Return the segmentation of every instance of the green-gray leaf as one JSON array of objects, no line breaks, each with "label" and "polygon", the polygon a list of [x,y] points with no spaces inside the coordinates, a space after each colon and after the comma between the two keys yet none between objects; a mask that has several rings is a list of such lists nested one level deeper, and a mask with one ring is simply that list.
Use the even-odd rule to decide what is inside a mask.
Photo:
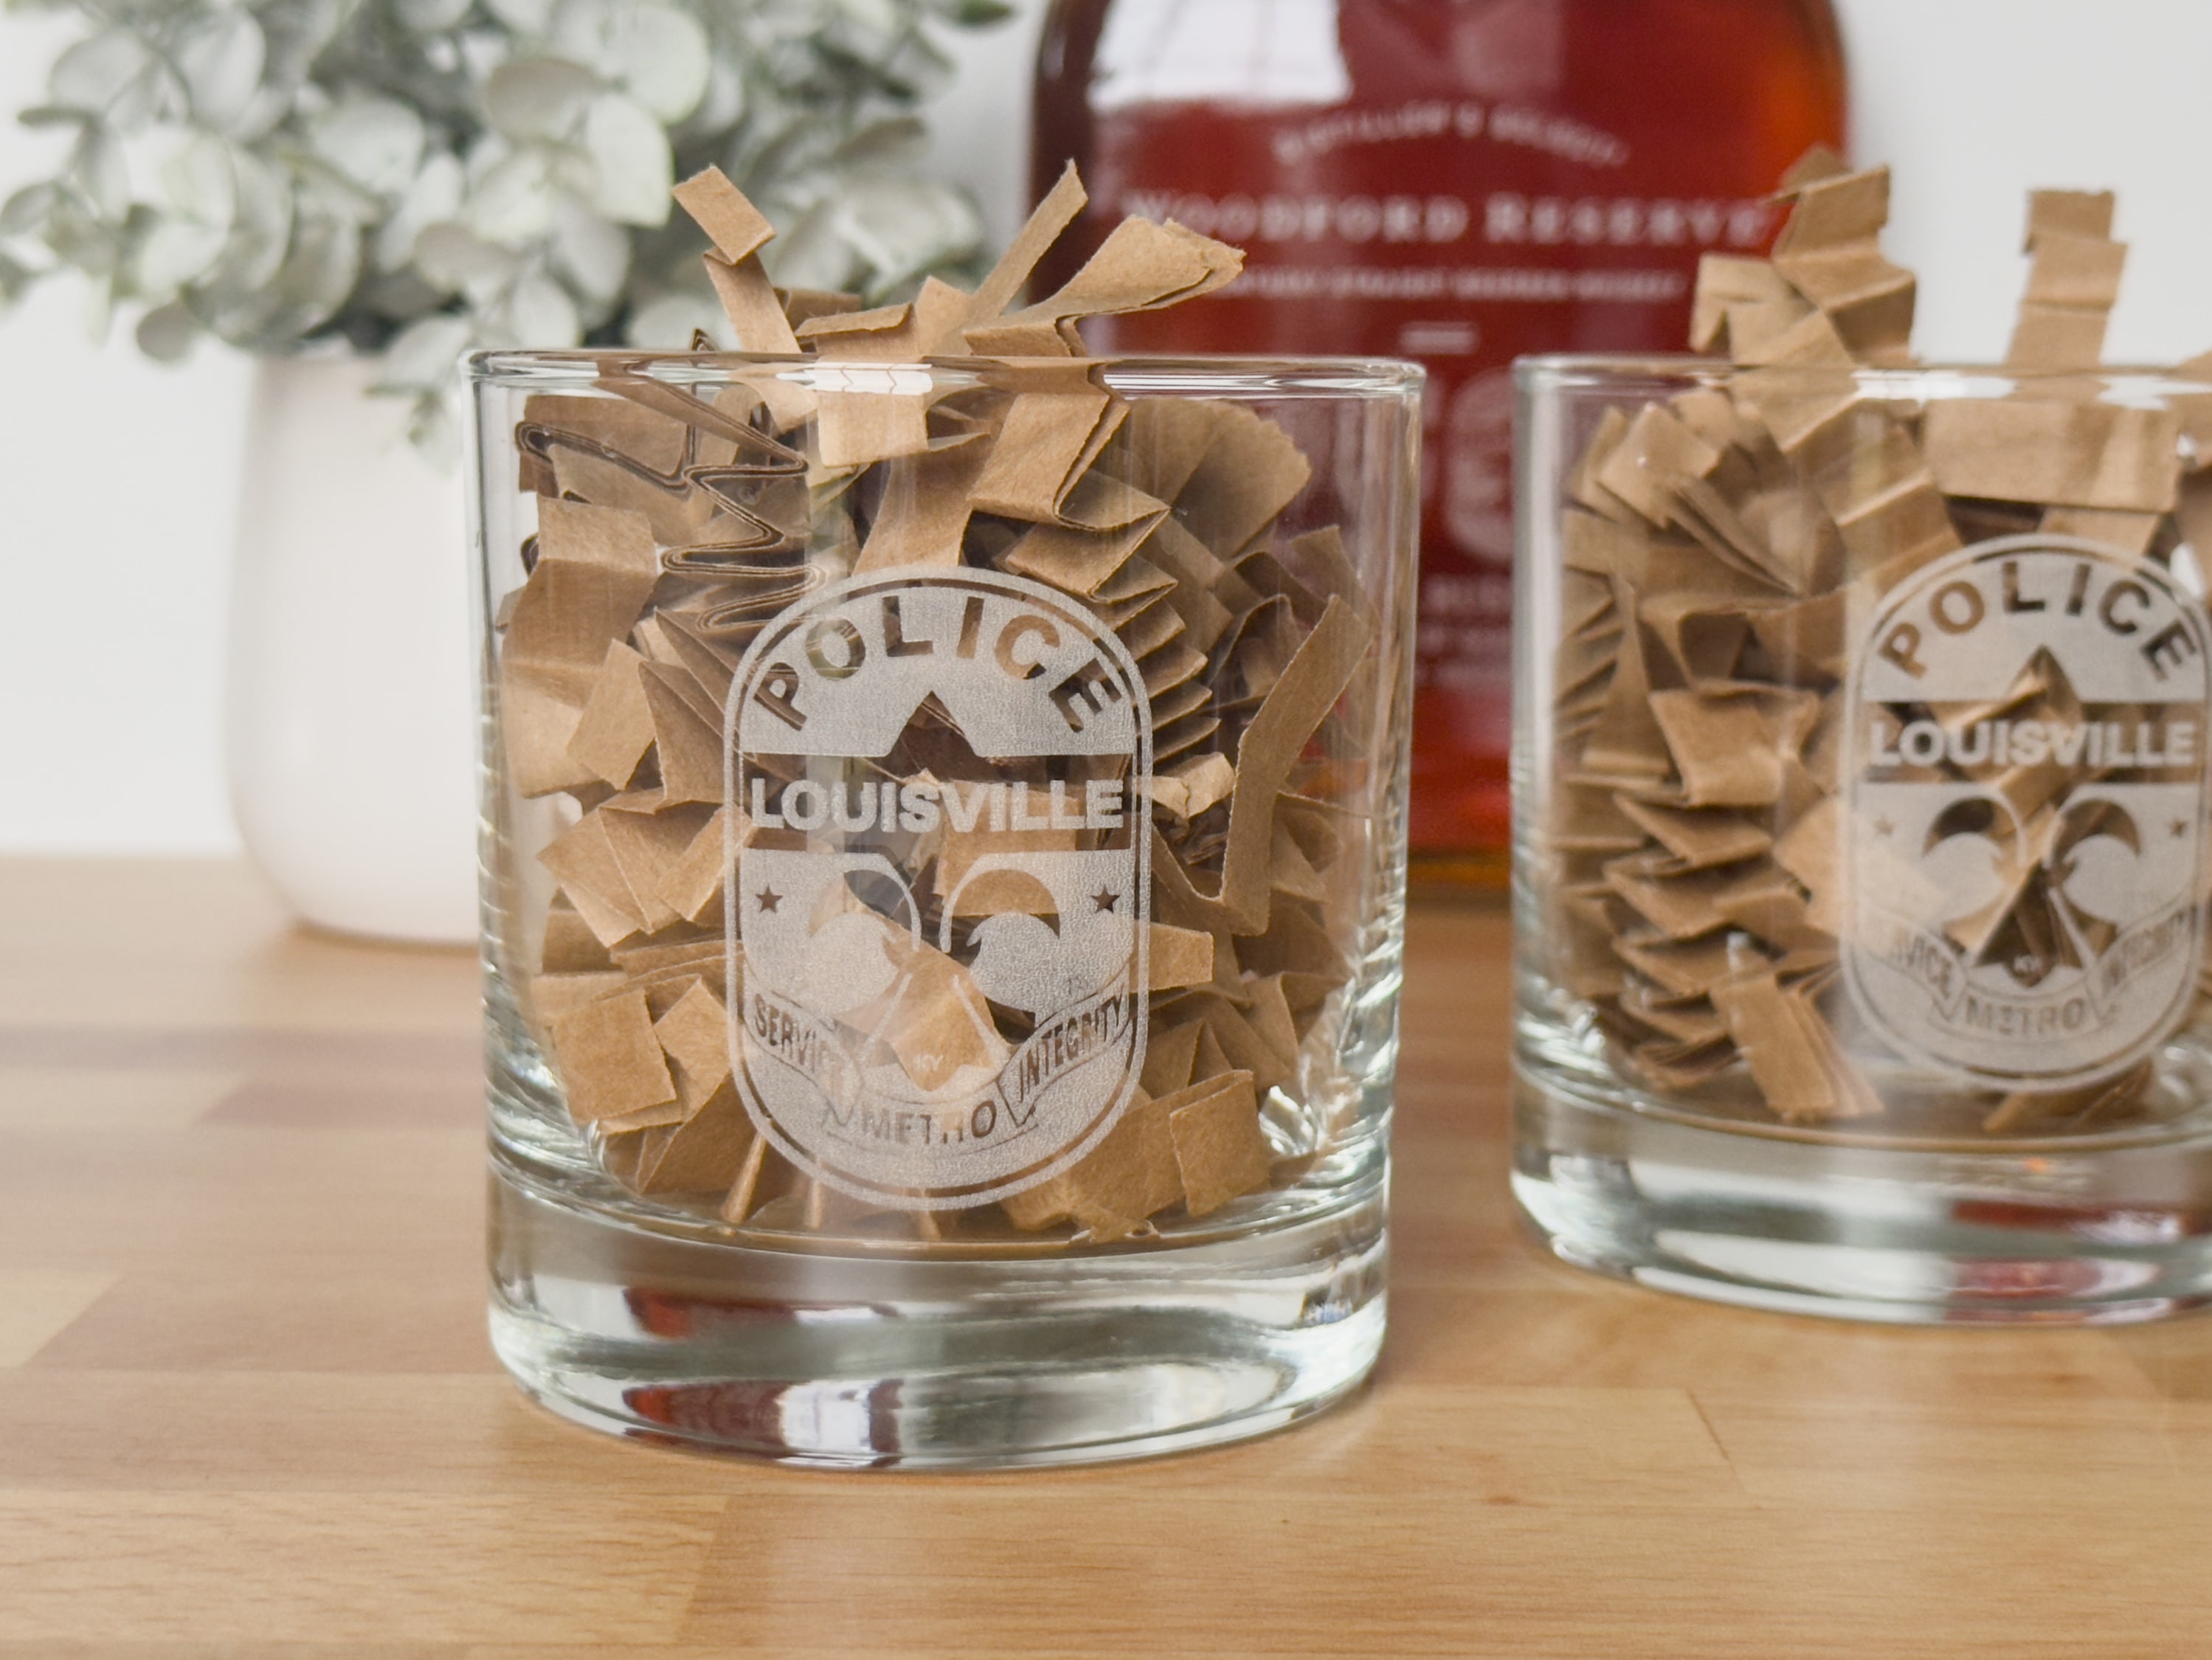
[{"label": "green-gray leaf", "polygon": [[664,124],[680,122],[696,107],[705,90],[710,50],[704,33],[690,17],[670,6],[645,3],[623,14],[614,44],[613,70],[628,94]]},{"label": "green-gray leaf", "polygon": [[38,273],[4,254],[0,254],[0,307],[10,307],[21,300],[36,280]]},{"label": "green-gray leaf", "polygon": [[158,362],[174,362],[184,358],[198,332],[198,324],[187,308],[180,302],[172,301],[145,313],[136,327],[135,337],[139,349],[148,356]]},{"label": "green-gray leaf", "polygon": [[571,135],[598,88],[598,77],[589,70],[559,58],[534,55],[504,63],[493,71],[484,88],[484,109],[493,128],[519,143],[564,140]]},{"label": "green-gray leaf", "polygon": [[544,235],[551,228],[556,198],[551,178],[551,161],[546,151],[535,147],[510,153],[486,167],[471,184],[463,216],[472,231],[490,241],[514,246]]},{"label": "green-gray leaf", "polygon": [[82,127],[96,118],[82,110],[46,104],[25,109],[15,119],[20,125],[33,129],[64,127]]},{"label": "green-gray leaf", "polygon": [[452,378],[458,358],[471,342],[471,329],[466,318],[441,314],[422,319],[401,331],[387,346],[380,363],[377,387],[379,391],[410,392],[441,386]]},{"label": "green-gray leaf", "polygon": [[157,73],[158,64],[149,49],[133,34],[120,29],[98,33],[71,46],[60,55],[49,75],[48,91],[52,105],[105,117],[134,100],[143,100],[144,83]]},{"label": "green-gray leaf", "polygon": [[621,228],[572,199],[563,198],[556,204],[554,234],[550,252],[556,271],[578,295],[604,304],[619,297],[630,265],[629,238]]},{"label": "green-gray leaf", "polygon": [[104,128],[88,128],[77,146],[71,173],[82,193],[104,220],[118,225],[129,213],[131,199],[130,172],[121,137]]},{"label": "green-gray leaf", "polygon": [[157,223],[135,252],[136,287],[147,295],[171,293],[196,283],[222,258],[228,241],[228,228],[176,218],[167,218]]},{"label": "green-gray leaf", "polygon": [[255,9],[264,39],[264,90],[276,94],[280,112],[295,98],[317,58],[328,48],[354,8],[349,0],[270,0]]},{"label": "green-gray leaf", "polygon": [[413,262],[427,280],[444,292],[485,292],[507,282],[519,263],[514,252],[481,237],[461,223],[446,221],[426,226],[415,240]]},{"label": "green-gray leaf", "polygon": [[642,226],[656,226],[667,222],[673,181],[673,160],[665,130],[650,114],[621,94],[609,94],[594,100],[586,120],[584,145],[596,168],[596,184],[591,194],[592,206],[611,221]]},{"label": "green-gray leaf", "polygon": [[229,145],[210,133],[194,134],[166,160],[158,172],[167,212],[144,210],[151,225],[137,242],[133,259],[136,285],[143,294],[167,295],[202,278],[214,267],[230,242],[237,210],[237,176]]},{"label": "green-gray leaf", "polygon": [[396,273],[414,260],[416,239],[424,227],[437,221],[452,218],[459,212],[465,192],[464,169],[459,159],[448,153],[431,155],[376,235],[373,257],[378,271]]},{"label": "green-gray leaf", "polygon": [[392,99],[358,93],[343,99],[314,124],[311,137],[316,153],[348,179],[377,196],[395,197],[407,189],[420,167],[426,141],[425,124],[415,110]]},{"label": "green-gray leaf", "polygon": [[237,179],[232,147],[220,137],[205,132],[192,134],[162,162],[158,175],[163,198],[173,215],[227,231],[236,211]]},{"label": "green-gray leaf", "polygon": [[225,313],[243,306],[251,296],[271,282],[283,264],[290,240],[295,199],[288,180],[269,163],[248,151],[234,150],[231,158],[234,175],[235,199],[232,228],[221,259],[195,283],[195,305],[204,317]]},{"label": "green-gray leaf", "polygon": [[265,290],[246,303],[225,334],[266,347],[301,339],[331,319],[351,292],[361,266],[359,228],[343,216],[319,214],[303,216],[295,226],[292,243],[275,278]]},{"label": "green-gray leaf", "polygon": [[37,234],[54,213],[59,203],[59,190],[50,182],[40,182],[24,185],[9,197],[4,204],[0,204],[0,238]]},{"label": "green-gray leaf", "polygon": [[573,348],[580,340],[579,319],[574,302],[556,282],[544,274],[531,274],[518,281],[503,307],[507,331],[516,346],[537,350]]},{"label": "green-gray leaf", "polygon": [[839,166],[875,170],[910,167],[921,159],[927,143],[927,130],[917,118],[902,117],[877,122],[860,130],[838,147],[834,160]]},{"label": "green-gray leaf", "polygon": [[249,13],[237,11],[216,15],[191,29],[176,48],[175,63],[183,80],[191,114],[198,122],[218,131],[229,131],[252,106],[265,64],[265,41],[258,22]]}]

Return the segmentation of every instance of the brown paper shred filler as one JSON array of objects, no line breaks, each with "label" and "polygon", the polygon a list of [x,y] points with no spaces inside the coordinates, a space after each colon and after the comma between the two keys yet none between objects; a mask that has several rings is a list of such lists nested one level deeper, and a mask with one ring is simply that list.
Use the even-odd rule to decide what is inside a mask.
[{"label": "brown paper shred filler", "polygon": [[[741,350],[792,356],[791,368],[745,364],[711,398],[609,359],[596,396],[532,396],[518,435],[538,528],[501,622],[500,696],[507,765],[520,794],[568,799],[541,860],[554,885],[527,1012],[607,1170],[641,1194],[702,1196],[726,1225],[881,1232],[877,1207],[805,1177],[754,1132],[730,1071],[728,999],[745,979],[723,937],[730,859],[757,831],[724,801],[724,704],[745,646],[777,611],[846,572],[983,564],[1042,582],[1095,609],[1135,654],[1154,716],[1158,757],[1146,814],[1157,880],[1147,943],[1152,1039],[1133,1104],[1083,1160],[999,1207],[1013,1227],[1108,1243],[1146,1233],[1172,1212],[1199,1219],[1297,1170],[1276,1156],[1260,1116],[1266,1092],[1297,1078],[1328,1000],[1350,982],[1351,896],[1337,872],[1369,831],[1330,801],[1326,768],[1349,752],[1331,723],[1373,646],[1379,618],[1337,530],[1278,527],[1310,485],[1312,466],[1283,429],[1233,403],[1120,398],[1084,358],[1079,325],[1087,317],[1161,307],[1217,290],[1238,275],[1241,254],[1179,226],[1127,220],[1058,293],[1021,300],[1032,271],[1087,201],[1071,167],[973,294],[932,279],[908,302],[866,310],[854,296],[775,289],[761,259],[774,228],[721,173],[708,167],[675,192],[709,240],[704,268]],[[898,933],[887,940],[897,990],[862,1010],[869,1040],[924,1084],[998,1061],[1023,1028],[986,1000],[964,964]],[[981,1224],[950,1213],[913,1213],[895,1237],[932,1249]],[[941,829],[927,844],[944,903],[975,840]],[[978,391],[897,370],[942,353],[981,365]]]},{"label": "brown paper shred filler", "polygon": [[[2022,374],[2009,396],[1892,401],[1858,371],[1908,366],[1915,281],[1881,252],[1890,179],[1822,152],[1806,157],[1785,181],[1792,213],[1770,260],[1709,254],[1698,271],[1690,344],[1730,362],[1714,383],[1669,400],[1606,411],[1565,481],[1553,781],[1546,852],[1556,974],[1593,1008],[1626,1070],[1650,1087],[1735,1104],[1747,1086],[1766,1114],[1798,1127],[1849,1126],[1891,1114],[1860,1064],[1885,1052],[1848,1014],[1836,968],[1850,929],[1842,848],[1868,847],[1856,872],[1905,914],[1941,915],[1948,897],[1884,825],[1852,818],[1838,791],[1845,734],[1839,683],[1872,611],[1899,581],[1969,542],[2030,531],[2089,540],[2133,561],[2162,561],[2178,541],[2212,541],[2212,394],[2183,392],[2161,409],[2105,400],[2096,372],[2126,259],[2109,193],[2036,191],[2027,204],[2027,281],[2006,366]],[[1962,1098],[1942,1122],[1946,1133],[2026,1134],[2130,1111],[2146,1086],[2141,1072],[2082,1091]],[[2057,769],[2014,766],[1992,786],[2035,835],[2046,836]],[[2021,870],[1982,911],[1950,925],[1978,950],[2019,921],[2032,870]],[[2079,720],[2080,701],[2029,677],[2004,708]]]}]

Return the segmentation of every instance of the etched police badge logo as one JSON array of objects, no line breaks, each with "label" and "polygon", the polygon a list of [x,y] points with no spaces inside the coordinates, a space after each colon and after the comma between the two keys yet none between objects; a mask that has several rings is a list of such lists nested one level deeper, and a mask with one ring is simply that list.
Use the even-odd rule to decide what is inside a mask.
[{"label": "etched police badge logo", "polygon": [[2095,1083],[2130,1068],[2176,1028],[2190,1005],[2201,952],[2206,800],[2207,644],[2203,603],[2159,566],[2072,538],[2028,536],[1994,541],[1945,556],[1886,594],[1862,642],[1847,685],[1842,854],[1847,892],[1844,967],[1857,1010],[1899,1052],[1992,1088],[2049,1091]]},{"label": "etched police badge logo", "polygon": [[1152,727],[1142,679],[1121,641],[1066,596],[1025,579],[965,569],[908,569],[847,580],[782,612],[757,635],[737,672],[725,716],[732,873],[726,891],[732,1070],[754,1123],[781,1152],[819,1180],[887,1207],[927,1209],[973,1206],[1019,1191],[1064,1169],[1098,1143],[1133,1096],[1146,1049]]}]

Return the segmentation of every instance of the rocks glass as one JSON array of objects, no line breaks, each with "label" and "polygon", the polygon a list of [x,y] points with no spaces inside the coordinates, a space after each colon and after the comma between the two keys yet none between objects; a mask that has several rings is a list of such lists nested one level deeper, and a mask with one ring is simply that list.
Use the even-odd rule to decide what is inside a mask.
[{"label": "rocks glass", "polygon": [[1518,1197],[1557,1255],[1642,1282],[1761,1306],[1923,1323],[2145,1319],[2203,1303],[2212,1279],[2212,1024],[2202,980],[2207,886],[2206,474],[2194,471],[2212,388],[2177,373],[2035,374],[1987,369],[1729,368],[1703,361],[1549,358],[1522,363],[1516,776]]},{"label": "rocks glass", "polygon": [[839,1466],[1006,1464],[1127,1456],[1255,1433],[1326,1406],[1366,1375],[1383,1335],[1384,1194],[1402,915],[1419,371],[1366,362],[951,360],[896,365],[702,355],[490,353],[471,359],[483,712],[484,909],[494,1343],[526,1389],[564,1415],[631,1436]]}]

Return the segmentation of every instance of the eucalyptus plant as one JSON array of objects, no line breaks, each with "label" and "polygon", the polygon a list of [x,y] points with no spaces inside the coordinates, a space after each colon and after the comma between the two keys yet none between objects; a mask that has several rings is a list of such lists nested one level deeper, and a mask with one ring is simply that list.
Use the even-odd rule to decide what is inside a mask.
[{"label": "eucalyptus plant", "polygon": [[470,346],[687,345],[698,329],[728,343],[687,222],[670,222],[672,182],[709,163],[720,165],[779,227],[766,258],[776,282],[890,298],[933,271],[957,277],[978,259],[981,230],[974,206],[958,190],[917,176],[918,107],[950,69],[933,30],[987,24],[1006,15],[1002,0],[7,0],[11,8],[74,13],[84,31],[54,62],[44,103],[20,119],[68,135],[61,165],[0,205],[0,307],[52,275],[76,271],[90,283],[96,328],[125,313],[149,356],[173,360],[204,333],[257,354],[286,354],[332,337],[382,358],[380,390],[414,398],[417,441],[446,445],[445,388],[457,356]]}]

